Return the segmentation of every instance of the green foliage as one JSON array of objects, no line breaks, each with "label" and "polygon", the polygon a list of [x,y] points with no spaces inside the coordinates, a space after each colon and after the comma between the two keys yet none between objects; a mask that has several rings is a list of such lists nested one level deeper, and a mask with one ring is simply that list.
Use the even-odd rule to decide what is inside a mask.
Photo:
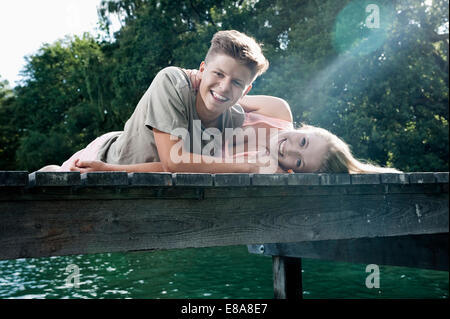
[{"label": "green foliage", "polygon": [[[26,168],[30,167],[34,170],[40,168],[41,165],[36,166],[36,163],[60,164],[71,155],[70,142],[68,137],[58,132],[46,134],[36,131],[27,131],[26,135],[21,139],[19,147],[16,152],[16,155],[19,160],[19,165]],[[63,160],[56,162],[54,160],[60,158],[65,158]],[[65,157],[61,157],[61,155],[65,155]],[[45,152],[41,151],[45,149]]]},{"label": "green foliage", "polygon": [[[291,106],[296,120],[329,129],[351,145],[357,157],[371,160],[382,165],[390,165],[406,171],[448,171],[448,33],[438,35],[437,30],[448,20],[447,1],[434,2],[432,7],[423,6],[420,2],[396,2],[394,12],[399,12],[388,26],[385,41],[377,49],[358,54],[351,52],[340,52],[334,43],[336,29],[333,18],[355,3],[346,1],[329,1],[322,3],[311,1],[305,3],[295,12],[296,22],[291,21],[287,47],[284,54],[272,58],[272,66],[258,92],[276,95],[287,99]],[[377,2],[382,9],[385,4],[391,5],[392,1]]]},{"label": "green foliage", "polygon": [[[75,150],[84,147],[87,143],[106,130],[110,129],[113,125],[108,122],[107,116],[109,107],[107,102],[110,80],[106,73],[108,69],[104,64],[104,54],[100,46],[90,35],[86,34],[81,38],[65,38],[54,43],[45,45],[34,55],[27,58],[28,63],[23,73],[24,79],[23,84],[15,89],[16,98],[15,102],[12,122],[21,138],[20,146],[17,151],[16,158],[16,168],[33,170],[50,162],[54,164],[61,163]],[[37,144],[45,135],[50,141],[40,146]],[[37,154],[42,153],[33,160],[25,154]],[[64,137],[57,143],[54,137]]]},{"label": "green foliage", "polygon": [[19,136],[11,122],[12,115],[14,111],[14,107],[13,105],[15,101],[13,94],[8,82],[0,78],[0,133],[1,131],[0,140],[0,170],[14,170],[15,165],[15,155],[14,157],[15,150],[18,146]]},{"label": "green foliage", "polygon": [[[81,38],[67,38],[44,46],[35,54],[27,58],[22,84],[11,91],[3,81],[0,87],[0,168],[33,170],[48,164],[60,164],[76,151],[104,132],[120,130],[158,71],[169,65],[197,69],[207,51],[212,35],[219,29],[236,29],[251,35],[264,44],[264,51],[271,63],[268,72],[255,81],[251,94],[267,94],[282,97],[290,103],[296,121],[325,127],[351,145],[356,157],[408,171],[448,171],[448,87],[448,0],[435,0],[430,7],[422,1],[385,0],[369,1],[329,0],[325,1],[273,0],[217,0],[104,0],[99,8],[99,23],[107,34],[112,15],[120,18],[123,27],[110,39],[102,41],[86,34]],[[365,19],[369,13],[365,12],[366,4],[376,4],[380,9],[380,29],[368,29]]]}]

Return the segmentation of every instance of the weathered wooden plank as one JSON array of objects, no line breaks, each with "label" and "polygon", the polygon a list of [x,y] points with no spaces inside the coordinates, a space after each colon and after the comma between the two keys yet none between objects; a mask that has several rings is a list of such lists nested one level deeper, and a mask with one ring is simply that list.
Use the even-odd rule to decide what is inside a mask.
[{"label": "weathered wooden plank", "polygon": [[28,172],[26,171],[0,171],[0,187],[4,186],[9,187],[14,187],[27,186],[28,184]]},{"label": "weathered wooden plank", "polygon": [[352,174],[351,177],[351,183],[355,185],[364,184],[380,184],[381,181],[380,174]]},{"label": "weathered wooden plank", "polygon": [[319,174],[320,180],[320,184],[329,186],[336,185],[347,185],[351,184],[351,181],[350,174]]},{"label": "weathered wooden plank", "polygon": [[129,173],[128,178],[130,185],[137,186],[172,186],[173,184],[172,177],[172,173]]},{"label": "weathered wooden plank", "polygon": [[435,233],[448,232],[448,194],[393,194],[310,196],[297,196],[282,200],[278,197],[258,197],[255,191],[252,198],[201,197],[193,198],[153,198],[145,199],[121,197],[117,200],[88,198],[81,200],[0,201],[0,259],[137,250],[236,245],[266,242],[292,242]]},{"label": "weathered wooden plank", "polygon": [[231,174],[214,174],[213,177],[214,182],[214,186],[219,187],[228,187],[235,186],[240,187],[245,186],[249,186],[251,185],[251,181],[250,174],[245,174],[233,173]]},{"label": "weathered wooden plank", "polygon": [[[170,174],[128,174],[124,172],[107,172],[82,174],[83,184],[66,183],[73,174],[59,175],[65,178],[55,179],[48,176],[58,176],[51,173],[42,174],[48,181],[35,179],[33,187],[25,187],[17,176],[27,177],[27,175],[1,172],[3,185],[0,189],[0,259],[101,252],[246,244],[260,242],[280,242],[309,241],[448,232],[448,181],[448,173],[432,174],[417,173],[406,175],[414,180],[414,184],[403,184],[401,179],[388,179],[389,184],[372,184],[368,181],[359,180],[367,184],[349,184],[350,174],[300,174],[292,180],[293,173],[280,177],[261,174],[259,185],[240,186],[240,178],[246,179],[245,174],[234,180],[225,178],[215,187],[216,180],[209,174],[181,174],[173,176],[178,183],[176,188],[168,185],[172,179]],[[331,187],[316,186],[317,178]],[[289,180],[304,185],[289,185]],[[115,213],[112,219],[107,217]],[[111,231],[104,232],[105,227]]]},{"label": "weathered wooden plank", "polygon": [[435,183],[419,184],[414,183],[412,184],[384,184],[386,194],[394,194],[398,193],[407,194],[415,194],[419,193],[423,194],[440,193],[447,193],[444,190],[445,186],[448,186],[448,184],[439,184]]},{"label": "weathered wooden plank", "polygon": [[273,274],[274,296],[275,299],[288,299],[292,300],[297,299],[302,299],[303,295],[302,287],[301,258],[296,258],[280,256],[272,256]]},{"label": "weathered wooden plank", "polygon": [[170,186],[160,186],[138,185],[131,186],[127,185],[117,186],[93,186],[89,187],[81,185],[81,187],[77,186],[69,187],[36,187],[17,190],[17,188],[9,187],[0,192],[0,201],[44,201],[63,200],[68,201],[68,205],[71,201],[86,200],[121,200],[144,199],[196,199],[203,198],[203,190],[192,187],[175,188]]},{"label": "weathered wooden plank", "polygon": [[[408,184],[410,179],[415,184],[448,183],[450,173],[446,172],[427,173],[387,174],[357,174],[353,175],[343,174],[255,174],[254,186],[267,186],[288,185],[292,186],[311,185],[350,185],[379,184],[381,179],[381,184]],[[34,186],[59,186],[78,185],[78,172],[35,172],[29,175]],[[81,175],[83,185],[95,186],[116,185],[126,185],[125,179],[125,172],[94,172]],[[170,173],[129,173],[129,185],[150,186],[171,186]],[[206,174],[179,173],[174,175],[175,179],[178,175],[179,185],[188,186],[211,186],[211,179],[215,178],[212,174]],[[249,186],[248,181],[253,174],[217,174],[217,185],[213,182],[213,186]],[[22,186],[27,185],[27,172],[13,171],[0,171],[0,186]]]},{"label": "weathered wooden plank", "polygon": [[252,185],[255,186],[283,186],[288,185],[288,174],[253,174],[252,179]]},{"label": "weathered wooden plank", "polygon": [[416,173],[408,173],[409,177],[410,183],[415,184],[415,183],[420,184],[429,183],[427,184],[434,183],[436,181],[434,173],[428,172],[418,172]]},{"label": "weathered wooden plank", "polygon": [[435,178],[437,183],[449,183],[449,172],[438,172],[434,173]]},{"label": "weathered wooden plank", "polygon": [[[0,201],[21,200],[51,200],[56,199],[65,200],[88,199],[121,199],[141,198],[175,197],[186,198],[185,194],[196,193],[196,199],[202,192],[207,198],[216,197],[230,198],[241,197],[256,198],[263,197],[274,197],[283,198],[303,196],[328,196],[339,195],[398,194],[427,194],[448,193],[448,183],[414,184],[371,184],[349,185],[336,185],[332,187],[325,187],[318,185],[286,185],[282,187],[274,186],[222,186],[218,187],[189,185],[173,187],[165,185],[158,189],[158,179],[153,182],[154,176],[159,178],[163,175],[166,182],[170,184],[170,175],[150,173],[142,173],[144,177],[148,174],[150,179],[138,181],[130,173],[129,184],[125,184],[125,179],[117,185],[98,185],[94,183],[90,185],[77,185],[67,186],[63,185],[26,187],[22,186],[2,186],[0,193]],[[310,183],[306,180],[305,184]]]},{"label": "weathered wooden plank", "polygon": [[34,186],[67,186],[80,185],[81,181],[80,172],[34,172],[29,175],[29,185],[33,187]]},{"label": "weathered wooden plank", "polygon": [[189,173],[177,173],[173,174],[174,185],[177,186],[213,186],[213,178],[211,174]]},{"label": "weathered wooden plank", "polygon": [[90,172],[81,174],[81,181],[83,185],[88,186],[121,186],[129,184],[128,179],[128,172]]},{"label": "weathered wooden plank", "polygon": [[269,256],[282,256],[328,260],[356,263],[399,266],[449,271],[449,233],[439,233],[437,234],[414,235],[387,237],[363,238],[343,240],[334,240],[294,243],[277,243],[257,245],[248,245],[249,253],[262,254]]},{"label": "weathered wooden plank", "polygon": [[296,174],[289,174],[288,177],[288,185],[320,185],[320,179],[318,174],[308,173],[301,173]]},{"label": "weathered wooden plank", "polygon": [[388,173],[384,174],[380,174],[381,176],[381,183],[386,184],[408,184],[409,182],[409,176],[406,174],[401,174]]}]

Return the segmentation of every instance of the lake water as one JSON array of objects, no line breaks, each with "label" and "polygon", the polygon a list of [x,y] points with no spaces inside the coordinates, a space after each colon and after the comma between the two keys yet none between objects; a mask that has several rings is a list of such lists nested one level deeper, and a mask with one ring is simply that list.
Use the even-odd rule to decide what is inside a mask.
[{"label": "lake water", "polygon": [[[114,253],[0,261],[0,298],[167,298],[273,298],[271,257],[249,254],[246,246],[233,246],[193,249],[124,253]],[[422,270],[412,268],[380,266],[380,288],[368,289],[364,283],[369,274],[365,272],[366,265],[333,262],[303,259],[303,282],[304,298],[449,298],[449,272]],[[69,286],[67,279],[75,274],[77,269],[79,273],[79,282],[71,280]],[[77,268],[66,269],[70,265],[75,265]]]}]

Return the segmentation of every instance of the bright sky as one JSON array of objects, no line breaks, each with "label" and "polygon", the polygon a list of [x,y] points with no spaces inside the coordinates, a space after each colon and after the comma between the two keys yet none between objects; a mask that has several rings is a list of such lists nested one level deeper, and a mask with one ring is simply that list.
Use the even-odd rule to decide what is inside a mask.
[{"label": "bright sky", "polygon": [[68,34],[82,35],[83,32],[89,32],[93,33],[98,20],[97,11],[97,7],[102,0],[0,0],[0,75],[2,80],[7,79],[13,88],[19,78],[18,74],[25,64],[24,56],[35,53],[44,43],[52,43]]}]

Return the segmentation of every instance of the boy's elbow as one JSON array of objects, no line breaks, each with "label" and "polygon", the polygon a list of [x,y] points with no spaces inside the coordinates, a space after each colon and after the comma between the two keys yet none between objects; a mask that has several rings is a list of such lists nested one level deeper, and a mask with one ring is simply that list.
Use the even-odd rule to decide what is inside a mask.
[{"label": "boy's elbow", "polygon": [[175,173],[180,171],[180,164],[172,161],[173,160],[167,159],[169,160],[162,161],[161,163],[164,171],[166,172]]},{"label": "boy's elbow", "polygon": [[161,163],[163,171],[166,172],[173,172],[173,167],[172,167],[173,165],[171,161],[169,160],[162,160],[161,158]]},{"label": "boy's elbow", "polygon": [[282,101],[282,108],[285,114],[287,120],[291,122],[293,121],[293,118],[290,106],[287,101],[283,100]]}]

